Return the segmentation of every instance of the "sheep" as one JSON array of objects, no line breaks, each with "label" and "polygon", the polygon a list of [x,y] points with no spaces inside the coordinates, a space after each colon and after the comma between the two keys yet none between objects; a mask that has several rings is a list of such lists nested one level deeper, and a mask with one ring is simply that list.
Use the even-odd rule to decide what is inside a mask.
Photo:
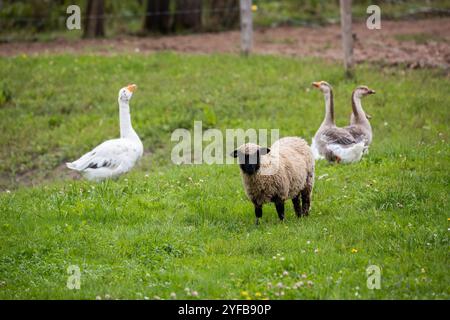
[{"label": "sheep", "polygon": [[[239,158],[240,170],[245,191],[249,199],[254,204],[256,219],[256,224],[259,224],[259,220],[262,216],[262,205],[269,202],[274,202],[280,220],[284,221],[284,203],[288,198],[292,200],[297,217],[308,215],[311,203],[311,198],[314,181],[314,160],[312,152],[306,141],[297,137],[286,137],[278,140],[272,145],[270,149],[251,143],[247,143],[232,152],[231,156],[235,158]],[[300,197],[302,202],[300,207]]]}]

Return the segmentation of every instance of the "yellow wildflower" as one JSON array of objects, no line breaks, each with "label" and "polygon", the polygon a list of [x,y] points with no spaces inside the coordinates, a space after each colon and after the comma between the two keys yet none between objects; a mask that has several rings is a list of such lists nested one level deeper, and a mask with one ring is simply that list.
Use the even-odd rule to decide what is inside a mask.
[{"label": "yellow wildflower", "polygon": [[250,294],[246,291],[242,291],[241,294],[241,295],[245,297],[249,295]]},{"label": "yellow wildflower", "polygon": [[353,253],[357,253],[358,251],[358,250],[354,248],[350,251]]},{"label": "yellow wildflower", "polygon": [[258,9],[257,5],[252,5],[252,11],[257,11]]}]

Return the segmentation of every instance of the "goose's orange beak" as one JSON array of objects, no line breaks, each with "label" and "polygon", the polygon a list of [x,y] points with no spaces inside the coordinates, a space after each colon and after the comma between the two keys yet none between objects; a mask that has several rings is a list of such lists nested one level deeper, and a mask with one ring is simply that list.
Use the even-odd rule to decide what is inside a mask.
[{"label": "goose's orange beak", "polygon": [[127,86],[127,88],[130,92],[134,92],[137,88],[137,85],[133,84],[131,84]]},{"label": "goose's orange beak", "polygon": [[313,82],[312,85],[317,88],[319,88],[321,84],[321,82]]}]

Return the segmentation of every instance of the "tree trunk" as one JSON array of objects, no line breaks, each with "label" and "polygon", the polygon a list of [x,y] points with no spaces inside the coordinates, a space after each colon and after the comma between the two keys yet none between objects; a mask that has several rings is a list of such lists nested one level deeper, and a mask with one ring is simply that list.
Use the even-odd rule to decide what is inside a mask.
[{"label": "tree trunk", "polygon": [[104,0],[88,0],[87,7],[87,13],[85,26],[84,31],[84,37],[87,38],[104,37]]},{"label": "tree trunk", "polygon": [[214,29],[217,31],[230,29],[239,26],[239,0],[211,0],[211,10],[209,16],[209,22],[210,28]]},{"label": "tree trunk", "polygon": [[170,30],[170,0],[148,0],[147,3],[146,16],[144,25],[144,29],[147,31],[153,32],[168,33]]},{"label": "tree trunk", "polygon": [[176,10],[177,12],[175,16],[175,30],[182,30],[197,31],[201,29],[202,25],[202,0],[176,0]]}]

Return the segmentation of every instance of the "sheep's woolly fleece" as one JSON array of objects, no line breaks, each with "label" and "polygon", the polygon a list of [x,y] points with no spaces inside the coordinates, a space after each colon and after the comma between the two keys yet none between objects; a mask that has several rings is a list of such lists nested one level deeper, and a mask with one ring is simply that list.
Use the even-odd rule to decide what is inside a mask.
[{"label": "sheep's woolly fleece", "polygon": [[[297,137],[287,137],[278,140],[272,145],[268,154],[261,156],[261,164],[260,169],[256,174],[248,175],[241,171],[244,187],[247,195],[252,202],[256,205],[261,205],[265,203],[271,202],[273,198],[278,196],[283,201],[298,196],[306,186],[308,174],[311,176],[311,185],[314,180],[314,159],[310,148],[305,140]],[[260,146],[250,143],[239,146],[238,151],[243,154],[252,154],[256,153]]]}]

